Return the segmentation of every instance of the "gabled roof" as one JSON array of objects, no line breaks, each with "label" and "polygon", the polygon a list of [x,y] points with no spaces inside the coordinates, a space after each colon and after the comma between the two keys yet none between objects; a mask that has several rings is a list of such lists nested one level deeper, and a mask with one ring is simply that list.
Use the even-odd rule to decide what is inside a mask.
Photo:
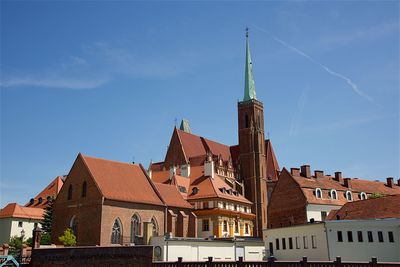
[{"label": "gabled roof", "polygon": [[231,158],[230,147],[226,145],[220,143],[204,138],[202,138],[203,141],[208,151],[209,151],[213,154],[211,155],[220,156],[221,156],[223,161],[229,161]]},{"label": "gabled roof", "polygon": [[[26,207],[32,207],[43,208],[47,206],[48,202],[47,198],[50,197],[56,198],[56,197],[61,189],[65,178],[62,176],[57,176],[54,180],[41,191],[38,195],[33,198],[33,203],[32,205],[31,201],[25,204]],[[43,199],[42,200],[40,204],[39,198]]]},{"label": "gabled roof", "polygon": [[336,220],[338,219],[343,220],[374,219],[395,218],[400,218],[400,195],[392,195],[379,198],[363,200],[352,202],[347,203],[338,210],[330,212],[327,220]]},{"label": "gabled roof", "polygon": [[266,165],[267,171],[266,169],[267,174],[267,178],[271,178],[273,180],[277,180],[278,178],[278,174],[280,170],[279,165],[274,152],[271,142],[268,138],[266,141],[265,139],[266,151]]},{"label": "gabled roof", "polygon": [[149,204],[160,205],[164,206],[156,191],[144,170],[140,165],[135,164],[118,162],[109,160],[91,157],[80,154],[77,157],[83,161],[91,175],[100,192],[106,199]]},{"label": "gabled roof", "polygon": [[9,204],[4,207],[4,208],[0,210],[0,218],[20,218],[31,219],[42,220],[44,211],[42,208],[37,208],[27,207],[21,206],[16,203],[9,203]]},{"label": "gabled roof", "polygon": [[174,207],[191,209],[193,208],[182,196],[179,192],[177,186],[173,185],[157,183],[154,183],[157,189],[160,194],[162,199],[167,206],[170,207]]}]

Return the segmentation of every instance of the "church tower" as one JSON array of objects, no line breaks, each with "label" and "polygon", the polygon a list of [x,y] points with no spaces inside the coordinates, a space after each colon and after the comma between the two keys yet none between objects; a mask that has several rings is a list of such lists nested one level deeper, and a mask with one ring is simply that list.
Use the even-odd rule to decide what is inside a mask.
[{"label": "church tower", "polygon": [[249,45],[248,31],[246,28],[246,55],[244,96],[243,101],[238,102],[238,126],[239,146],[240,152],[239,156],[240,166],[240,179],[243,181],[245,190],[244,194],[246,198],[253,202],[252,210],[255,215],[254,228],[253,236],[262,237],[262,230],[267,227],[267,190],[266,167],[266,148],[264,134],[264,114],[263,103],[257,100],[254,79],[252,69],[252,64]]}]

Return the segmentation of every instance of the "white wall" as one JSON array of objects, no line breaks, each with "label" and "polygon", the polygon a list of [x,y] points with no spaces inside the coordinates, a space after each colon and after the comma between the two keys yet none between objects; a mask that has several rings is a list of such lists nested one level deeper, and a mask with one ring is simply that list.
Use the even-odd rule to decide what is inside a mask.
[{"label": "white wall", "polygon": [[327,216],[328,215],[330,211],[336,209],[336,210],[340,208],[342,206],[330,205],[324,205],[308,204],[306,208],[307,210],[307,221],[309,222],[312,217],[315,221],[322,221],[321,214],[322,210],[323,211],[327,212]]},{"label": "white wall", "polygon": [[[34,223],[38,223],[41,228],[40,220],[34,220],[22,218],[1,218],[0,221],[0,244],[5,243],[7,243],[11,237],[16,236],[20,237],[21,235],[21,231],[24,230],[25,234],[25,240],[32,237],[32,232],[34,228]],[[19,222],[22,222],[22,227],[19,227]]]},{"label": "white wall", "polygon": [[[328,258],[326,234],[325,234],[324,223],[317,223],[313,224],[280,228],[268,229],[264,230],[264,236],[265,248],[267,251],[267,258],[269,255],[269,243],[272,242],[273,246],[273,255],[279,260],[300,260],[303,256],[307,256],[309,260],[325,260]],[[315,236],[316,240],[316,248],[312,248],[312,236]],[[289,243],[289,238],[292,238],[293,242],[293,248],[290,250]],[[276,239],[279,239],[280,250],[276,250]],[[286,249],[283,249],[282,240],[284,237],[286,241]],[[296,237],[299,237],[299,248],[296,247]],[[304,245],[304,237],[306,238],[308,245],[306,249]]]},{"label": "white wall", "polygon": [[[378,261],[400,261],[400,219],[386,219],[384,220],[355,220],[349,221],[345,220],[341,221],[327,221],[326,224],[331,260],[337,256],[341,256],[343,261],[369,261],[373,255],[378,258]],[[337,231],[342,231],[343,238],[343,242],[338,242],[337,235]],[[389,231],[393,232],[394,238],[394,243],[389,242],[388,233]],[[368,242],[367,231],[371,231],[373,236],[373,242]],[[353,242],[348,242],[347,231],[352,231]],[[378,237],[378,231],[383,231],[383,242],[379,242]],[[363,237],[363,242],[359,242],[357,231],[362,231]]]}]

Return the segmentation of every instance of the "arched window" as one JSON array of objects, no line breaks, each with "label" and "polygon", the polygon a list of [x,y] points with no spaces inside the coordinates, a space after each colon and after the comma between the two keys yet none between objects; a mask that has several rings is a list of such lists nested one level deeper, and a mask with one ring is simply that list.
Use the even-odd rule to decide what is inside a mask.
[{"label": "arched window", "polygon": [[122,238],[122,229],[121,224],[119,219],[117,218],[114,223],[114,224],[112,228],[111,240],[111,244],[121,244]]},{"label": "arched window", "polygon": [[135,237],[140,235],[140,217],[136,214],[132,216],[131,221],[131,230],[130,241],[131,243],[135,243]]},{"label": "arched window", "polygon": [[71,217],[73,218],[71,218],[69,226],[70,228],[73,232],[76,237],[77,235],[77,224],[78,226],[77,220],[75,215],[73,216]]},{"label": "arched window", "polygon": [[337,191],[334,189],[333,189],[330,191],[331,199],[337,200],[338,199],[337,196]]},{"label": "arched window", "polygon": [[349,191],[346,191],[345,195],[347,200],[350,201],[352,201],[353,200],[352,195],[353,194]]},{"label": "arched window", "polygon": [[72,185],[69,185],[68,192],[68,200],[71,200],[72,199],[72,195],[73,191]]},{"label": "arched window", "polygon": [[151,220],[152,228],[152,232],[153,236],[158,236],[158,230],[159,232],[158,228],[158,225],[156,220],[154,219],[156,218],[152,218]]},{"label": "arched window", "polygon": [[366,200],[367,198],[367,194],[365,192],[361,192],[360,195],[360,199],[362,200]]},{"label": "arched window", "polygon": [[85,180],[82,185],[82,192],[81,196],[84,197],[86,197],[87,191],[87,183]]},{"label": "arched window", "polygon": [[320,188],[316,188],[315,190],[315,194],[317,198],[322,199],[322,190]]},{"label": "arched window", "polygon": [[247,114],[245,114],[245,128],[248,128],[249,126],[249,119]]}]

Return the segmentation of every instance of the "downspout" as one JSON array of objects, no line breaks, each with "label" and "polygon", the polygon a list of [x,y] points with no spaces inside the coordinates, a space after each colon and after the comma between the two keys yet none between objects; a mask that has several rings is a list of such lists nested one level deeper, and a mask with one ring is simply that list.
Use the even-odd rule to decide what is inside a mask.
[{"label": "downspout", "polygon": [[165,204],[164,215],[164,236],[167,232],[167,216],[168,208]]},{"label": "downspout", "polygon": [[326,226],[326,224],[327,223],[323,222],[326,235],[326,242],[327,246],[328,258],[329,261],[332,260],[331,258],[329,246],[328,237],[328,230]]}]

